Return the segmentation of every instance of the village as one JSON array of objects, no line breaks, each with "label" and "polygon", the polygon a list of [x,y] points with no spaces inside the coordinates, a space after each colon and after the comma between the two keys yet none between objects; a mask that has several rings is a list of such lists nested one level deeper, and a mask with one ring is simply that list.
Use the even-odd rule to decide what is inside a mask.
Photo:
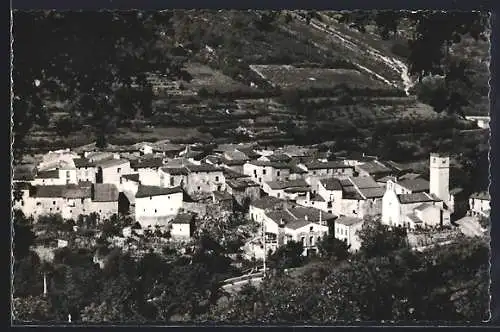
[{"label": "village", "polygon": [[[14,171],[14,190],[20,197],[13,206],[35,220],[51,215],[57,215],[63,220],[80,220],[85,216],[96,216],[97,222],[120,216],[134,222],[124,226],[113,240],[114,246],[124,247],[130,237],[147,234],[168,234],[167,239],[156,243],[186,246],[195,233],[203,230],[203,218],[219,210],[219,218],[237,211],[244,215],[249,224],[257,223],[242,249],[247,259],[263,259],[291,240],[302,244],[305,256],[317,253],[320,240],[331,234],[348,245],[350,251],[355,252],[360,248],[361,242],[357,234],[364,224],[375,219],[390,227],[407,229],[409,244],[415,248],[423,248],[447,241],[454,235],[462,233],[468,236],[484,236],[488,230],[480,224],[480,218],[488,218],[490,199],[488,193],[477,193],[465,198],[460,188],[450,188],[450,156],[434,153],[428,157],[429,174],[420,174],[401,164],[366,155],[337,157],[332,151],[322,152],[313,147],[286,146],[273,149],[252,144],[222,144],[209,151],[198,145],[183,145],[164,142],[144,142],[129,146],[110,146],[100,150],[93,144],[73,149],[53,151],[40,156],[37,166],[30,172]],[[457,218],[454,207],[465,203],[468,207],[466,214]],[[68,246],[68,241],[60,240],[46,246],[54,248]]]}]

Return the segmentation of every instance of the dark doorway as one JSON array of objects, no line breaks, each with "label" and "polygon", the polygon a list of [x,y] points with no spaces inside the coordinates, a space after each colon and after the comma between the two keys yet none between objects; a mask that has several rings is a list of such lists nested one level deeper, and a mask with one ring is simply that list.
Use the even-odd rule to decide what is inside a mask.
[{"label": "dark doorway", "polygon": [[99,167],[96,174],[96,183],[103,183],[103,174],[102,167]]}]

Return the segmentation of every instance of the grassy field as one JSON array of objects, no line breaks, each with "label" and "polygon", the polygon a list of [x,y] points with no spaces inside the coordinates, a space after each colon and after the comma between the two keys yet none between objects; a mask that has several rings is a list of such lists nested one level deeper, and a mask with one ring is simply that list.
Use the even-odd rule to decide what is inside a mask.
[{"label": "grassy field", "polygon": [[203,88],[209,92],[218,91],[223,93],[244,90],[250,88],[236,81],[220,72],[202,64],[190,62],[186,66],[186,70],[193,78],[190,82],[182,83],[185,87],[195,93],[196,93]]},{"label": "grassy field", "polygon": [[384,88],[379,82],[374,81],[357,71],[348,69],[303,68],[285,65],[253,65],[251,68],[274,85],[284,89],[306,90],[311,88],[322,89],[331,89],[343,85],[354,88]]}]

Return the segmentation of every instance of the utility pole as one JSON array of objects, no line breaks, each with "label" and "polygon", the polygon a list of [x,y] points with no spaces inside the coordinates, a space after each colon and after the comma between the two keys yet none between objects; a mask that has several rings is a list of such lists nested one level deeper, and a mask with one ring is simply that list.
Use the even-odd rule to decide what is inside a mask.
[{"label": "utility pole", "polygon": [[267,254],[266,245],[266,240],[265,227],[265,223],[266,222],[262,221],[262,225],[263,241],[264,254],[263,259],[263,270],[264,268],[263,274],[265,278],[266,275],[266,258]]},{"label": "utility pole", "polygon": [[47,281],[46,274],[44,271],[43,278],[43,285],[44,289],[43,291],[43,295],[46,297],[48,293],[47,285]]}]

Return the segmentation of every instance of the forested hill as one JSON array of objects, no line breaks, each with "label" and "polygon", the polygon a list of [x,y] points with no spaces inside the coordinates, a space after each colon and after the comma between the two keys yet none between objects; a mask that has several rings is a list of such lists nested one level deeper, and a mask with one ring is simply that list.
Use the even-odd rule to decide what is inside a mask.
[{"label": "forested hill", "polygon": [[[154,97],[143,73],[158,72],[171,80],[191,80],[184,68],[186,63],[201,63],[241,84],[236,92],[232,91],[228,98],[248,98],[275,97],[281,94],[278,88],[252,70],[250,65],[293,65],[297,67],[339,69],[353,69],[394,91],[382,93],[397,95],[406,92],[416,96],[424,103],[431,105],[435,111],[462,114],[487,112],[487,90],[488,34],[487,15],[482,13],[406,12],[360,12],[340,13],[324,12],[172,10],[157,12],[15,12],[13,29],[14,41],[14,126],[16,151],[21,151],[23,140],[35,125],[43,129],[54,125],[52,116],[63,105],[64,114],[68,114],[60,126],[74,133],[83,126],[89,127],[98,141],[104,144],[116,127],[130,127],[129,121],[157,116],[153,107]],[[353,83],[348,89],[339,87],[302,92],[302,98],[342,96],[360,88]],[[200,94],[205,91],[203,86],[194,101],[198,103],[214,96]],[[258,88],[248,89],[254,83]]]}]

